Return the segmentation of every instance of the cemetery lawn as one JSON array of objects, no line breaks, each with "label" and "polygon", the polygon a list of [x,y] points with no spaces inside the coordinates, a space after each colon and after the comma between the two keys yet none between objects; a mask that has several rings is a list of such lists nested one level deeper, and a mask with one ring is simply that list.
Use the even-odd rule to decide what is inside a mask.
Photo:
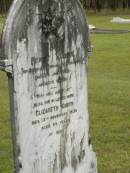
[{"label": "cemetery lawn", "polygon": [[[94,51],[89,61],[89,103],[90,123],[92,139],[93,146],[95,151],[97,152],[98,162],[100,173],[130,173],[130,33],[128,34],[91,34],[91,40],[94,47]],[[88,15],[89,23],[94,25],[98,28],[121,29],[130,29],[130,24],[117,24],[109,23],[113,16],[102,16],[98,15],[96,16]],[[124,16],[122,15],[119,17],[130,18],[130,16]]]},{"label": "cemetery lawn", "polygon": [[[13,169],[12,150],[11,132],[10,118],[9,111],[9,102],[8,91],[7,86],[8,88],[8,83],[6,75],[4,72],[0,72],[0,173],[13,173]],[[3,26],[4,20],[4,16],[0,16],[0,33],[1,33]]]},{"label": "cemetery lawn", "polygon": [[[91,39],[94,47],[94,51],[89,61],[89,101],[90,123],[93,147],[97,154],[100,173],[130,173],[130,91],[130,33],[128,34],[119,34],[115,35],[109,34],[103,35],[92,34]],[[12,173],[13,167],[12,155],[11,132],[10,121],[8,97],[7,80],[6,75],[2,72],[0,72],[0,173]],[[114,24],[110,23],[112,16],[101,16],[89,15],[89,23],[93,24],[97,27],[104,28],[126,29],[130,29],[130,24]],[[0,17],[0,32],[2,27],[3,19],[4,18]],[[130,18],[130,16],[120,16],[125,17]]]}]

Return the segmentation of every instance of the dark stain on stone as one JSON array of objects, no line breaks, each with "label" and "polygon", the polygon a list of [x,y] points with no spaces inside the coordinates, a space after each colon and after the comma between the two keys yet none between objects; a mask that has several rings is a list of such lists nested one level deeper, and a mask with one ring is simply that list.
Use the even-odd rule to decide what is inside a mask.
[{"label": "dark stain on stone", "polygon": [[80,152],[78,157],[79,159],[79,163],[81,163],[85,156],[85,149],[83,148],[84,146],[83,147],[84,143],[84,135],[80,143]]},{"label": "dark stain on stone", "polygon": [[91,137],[89,133],[89,138],[88,142],[89,146],[92,144]]},{"label": "dark stain on stone", "polygon": [[[66,147],[68,140],[68,133],[67,135],[68,131],[68,127],[69,125],[67,122],[64,126],[63,133],[61,135],[60,140],[60,144],[59,157],[60,163],[59,168],[60,166],[60,172],[62,172],[63,171],[65,167],[67,167],[69,163],[68,164],[66,156],[67,152],[66,154],[66,149],[67,145]],[[64,120],[68,119],[67,118],[66,116]]]},{"label": "dark stain on stone", "polygon": [[77,152],[76,146],[73,147],[71,153],[71,163],[72,167],[74,170],[74,172],[77,170],[78,166],[83,160],[85,156],[85,149],[83,148],[84,142],[84,135],[82,139],[81,138],[80,147],[79,155]]},{"label": "dark stain on stone", "polygon": [[67,144],[66,134],[62,134],[61,136],[60,143],[60,149],[59,153],[60,165],[59,165],[61,172],[62,172],[67,165],[66,152],[66,142]]},{"label": "dark stain on stone", "polygon": [[[61,27],[64,23],[64,18],[63,13],[59,11],[59,3],[63,6],[63,1],[59,2],[55,2],[56,1],[49,0],[44,3],[42,9],[40,9],[42,15],[40,17],[39,24],[42,31],[42,36],[43,40],[48,42],[50,45],[50,47],[52,47],[56,50],[58,74],[58,82],[60,89],[60,91],[62,91],[63,87],[63,80],[62,82],[63,75],[63,71],[62,73],[63,67],[62,62],[64,50],[64,37],[60,38],[58,33],[59,27]],[[47,71],[47,74],[49,74],[49,56],[45,56],[47,57],[43,59],[43,64],[44,64],[43,68]],[[42,42],[42,50],[46,52],[48,51],[49,53],[49,49],[46,49],[46,51]],[[60,94],[60,104],[62,101],[63,93],[61,92]]]},{"label": "dark stain on stone", "polygon": [[78,165],[78,159],[76,155],[76,150],[73,146],[71,154],[71,162],[72,168],[74,169],[74,173],[77,169]]},{"label": "dark stain on stone", "polygon": [[72,142],[72,145],[75,140],[75,132],[73,132],[73,134],[71,138],[71,144]]},{"label": "dark stain on stone", "polygon": [[[19,18],[16,18],[15,21],[17,23],[17,27],[19,28],[17,28],[19,32],[17,33],[14,34],[17,35],[18,33],[19,41],[23,41],[21,40],[26,39],[26,47],[28,44],[27,29],[29,25],[26,23],[28,19],[28,17],[31,15],[28,14],[27,1],[24,1],[19,11],[19,15],[22,17],[20,17],[20,21],[19,23]],[[16,37],[13,38],[16,39]],[[24,22],[24,26],[23,24]]]},{"label": "dark stain on stone", "polygon": [[52,14],[50,6],[46,12],[45,11],[43,16],[42,13],[40,18],[39,25],[39,29],[41,29],[43,34],[45,34],[46,39],[47,38],[51,35],[50,34],[54,35],[58,38],[59,36],[57,31],[59,27],[60,27],[62,22],[64,21],[62,17],[56,17],[55,14]]},{"label": "dark stain on stone", "polygon": [[19,157],[21,153],[21,151],[20,146],[17,147],[17,153]]},{"label": "dark stain on stone", "polygon": [[22,163],[20,161],[19,163],[19,169],[23,168],[22,167]]},{"label": "dark stain on stone", "polygon": [[[72,41],[74,40],[76,46],[77,38],[78,40],[77,35],[82,33],[79,26],[82,22],[80,18],[76,17],[77,16],[77,11],[79,12],[80,11],[81,12],[78,5],[76,6],[74,1],[69,2],[68,0],[63,1],[65,0],[58,1],[50,0],[42,1],[44,0],[40,0],[36,2],[35,2],[38,7],[39,14],[37,14],[39,17],[39,25],[38,23],[39,33],[41,30],[41,40],[42,60],[43,76],[45,76],[45,73],[49,78],[49,67],[50,69],[49,62],[49,50],[51,53],[51,49],[54,48],[56,52],[57,64],[58,83],[59,85],[60,91],[63,91],[64,81],[65,78],[63,68],[65,65],[67,70],[70,62],[70,58],[73,57],[73,63],[76,65],[78,62],[79,64],[83,61],[84,57],[82,57],[79,50],[77,48],[77,52],[75,56],[73,53],[72,46]],[[60,95],[60,105],[62,105],[63,92],[61,92]],[[68,48],[67,53],[65,50],[65,44],[67,44]],[[60,32],[63,34],[59,34],[59,30],[60,29]],[[68,41],[66,42],[65,38],[66,39],[67,37]],[[65,26],[67,30],[65,32]],[[63,31],[62,33],[61,31],[62,29]],[[34,9],[34,7],[31,8]]]},{"label": "dark stain on stone", "polygon": [[92,161],[90,167],[92,170],[95,169],[96,166],[95,165],[94,161]]},{"label": "dark stain on stone", "polygon": [[44,69],[44,73],[42,74],[47,74],[45,75],[49,76],[49,46],[48,42],[44,42],[43,39],[41,43],[42,55],[42,69]]},{"label": "dark stain on stone", "polygon": [[17,156],[18,160],[15,161],[17,162],[15,166],[15,170],[19,172],[22,168],[23,167],[21,161],[22,160],[19,160],[21,153],[20,146],[18,144],[17,149]]},{"label": "dark stain on stone", "polygon": [[78,26],[82,26],[77,28],[79,28],[79,32],[83,35],[83,45],[82,45],[84,48],[86,58],[88,56],[88,52],[89,38],[88,38],[89,36],[88,31],[89,33],[89,29],[86,21],[86,16],[84,11],[83,13],[83,10],[80,5],[80,3],[78,0],[76,4],[75,2],[74,4],[75,0],[71,0],[73,1],[73,8],[76,13],[78,13],[78,15],[76,15],[76,21],[78,22]]},{"label": "dark stain on stone", "polygon": [[53,173],[57,173],[57,154],[55,152],[55,157],[53,165]]}]

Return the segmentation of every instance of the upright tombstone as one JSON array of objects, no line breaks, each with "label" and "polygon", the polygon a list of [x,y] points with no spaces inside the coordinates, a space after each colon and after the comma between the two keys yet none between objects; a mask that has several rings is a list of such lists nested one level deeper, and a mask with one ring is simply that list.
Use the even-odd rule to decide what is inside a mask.
[{"label": "upright tombstone", "polygon": [[87,68],[89,39],[88,36],[88,26],[86,23],[86,19],[79,2],[75,0],[15,0],[13,4],[7,19],[3,35],[2,46],[2,54],[5,59],[0,59],[1,67],[7,72],[9,79],[10,100],[13,136],[14,155],[15,167],[14,172],[17,173],[97,173],[97,167],[95,154],[92,150],[89,138],[88,102],[87,99]]}]

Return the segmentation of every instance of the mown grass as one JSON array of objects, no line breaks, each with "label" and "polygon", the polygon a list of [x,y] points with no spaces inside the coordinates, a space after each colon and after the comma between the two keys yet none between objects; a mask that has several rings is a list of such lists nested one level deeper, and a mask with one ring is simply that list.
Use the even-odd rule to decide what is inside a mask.
[{"label": "mown grass", "polygon": [[[91,37],[92,43],[94,47],[94,51],[89,61],[89,105],[90,119],[90,123],[92,138],[94,149],[97,153],[99,169],[101,173],[130,173],[130,34],[102,34],[100,35],[96,34],[92,34]],[[99,28],[120,29],[130,29],[130,24],[117,24],[109,23],[113,16],[103,16],[99,15],[97,16],[88,16],[89,22]],[[125,16],[120,15],[120,17],[130,18],[130,16]]]},{"label": "mown grass", "polygon": [[106,16],[110,15],[109,16],[121,15],[121,16],[125,15],[129,15],[130,13],[130,9],[127,9],[119,8],[115,10],[107,9],[103,9],[99,12],[97,11],[95,15],[95,11],[91,9],[87,10],[87,14],[91,15],[92,16],[96,16],[94,15],[98,16],[96,15],[100,16],[104,16],[102,15]]},{"label": "mown grass", "polygon": [[[98,166],[101,173],[130,173],[130,79],[130,47],[130,34],[119,34],[115,35],[109,34],[103,35],[92,34],[91,37],[92,43],[94,47],[94,51],[89,61],[89,102],[90,122],[90,126],[92,138],[92,142],[98,158]],[[13,171],[12,151],[11,136],[11,132],[9,111],[7,77],[3,72],[0,72],[0,173],[12,173]],[[126,29],[130,29],[130,24],[115,24],[109,23],[113,16],[89,15],[88,18],[90,23],[95,25],[96,27],[101,28]],[[0,32],[1,32],[3,25],[4,18],[0,16]],[[130,16],[123,16],[124,17],[130,18]]]},{"label": "mown grass", "polygon": [[8,95],[7,82],[7,78],[5,74],[1,72],[0,73],[0,173],[10,173],[14,172],[12,170],[13,166],[12,162],[12,150],[11,133],[10,121],[9,110]]},{"label": "mown grass", "polygon": [[[0,72],[0,173],[13,173],[13,159],[12,148],[11,131],[11,125],[10,120],[9,105],[8,82],[6,74],[4,72]],[[5,18],[5,16],[0,16],[0,36],[2,31]]]}]

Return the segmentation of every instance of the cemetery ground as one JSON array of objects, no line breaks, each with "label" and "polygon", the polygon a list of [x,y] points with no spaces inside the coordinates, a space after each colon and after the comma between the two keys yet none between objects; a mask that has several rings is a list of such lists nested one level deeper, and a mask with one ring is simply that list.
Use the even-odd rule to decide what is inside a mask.
[{"label": "cemetery ground", "polygon": [[[130,34],[92,34],[91,37],[92,43],[94,47],[94,51],[89,61],[89,105],[90,121],[90,125],[93,147],[97,154],[98,160],[98,166],[101,173],[130,173],[130,106],[130,41]],[[0,72],[0,173],[12,173],[12,169],[13,165],[12,156],[11,131],[10,123],[8,90],[7,85],[7,78],[4,73]],[[109,23],[113,16],[98,16],[93,15],[89,16],[89,23],[94,25],[99,28],[127,29],[130,29],[130,24],[115,24]],[[3,22],[3,18],[0,16],[0,32],[2,27]],[[122,17],[126,17],[130,18],[130,16],[119,16]]]}]

